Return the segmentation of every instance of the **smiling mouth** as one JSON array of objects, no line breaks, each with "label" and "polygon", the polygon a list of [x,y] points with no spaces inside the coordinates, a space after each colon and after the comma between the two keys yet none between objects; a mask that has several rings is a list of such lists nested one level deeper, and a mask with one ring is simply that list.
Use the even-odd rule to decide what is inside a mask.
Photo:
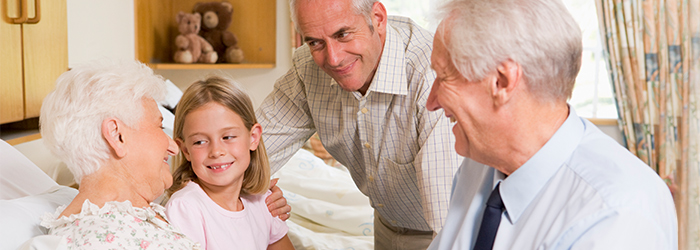
[{"label": "smiling mouth", "polygon": [[207,168],[214,170],[225,170],[229,168],[232,164],[233,163],[226,163],[228,164],[215,165],[207,166]]},{"label": "smiling mouth", "polygon": [[337,68],[332,68],[331,70],[337,74],[340,75],[345,75],[349,73],[353,67],[356,61],[353,61],[353,62],[345,66]]}]

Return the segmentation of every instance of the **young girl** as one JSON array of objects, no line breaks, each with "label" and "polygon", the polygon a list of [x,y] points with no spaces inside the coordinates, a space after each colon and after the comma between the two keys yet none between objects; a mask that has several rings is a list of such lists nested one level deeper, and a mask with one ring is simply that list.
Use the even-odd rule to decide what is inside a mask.
[{"label": "young girl", "polygon": [[226,79],[218,77],[211,77],[205,80],[193,83],[185,92],[176,109],[174,131],[175,140],[182,152],[177,158],[175,164],[179,164],[174,173],[174,183],[168,191],[171,197],[166,206],[166,212],[172,223],[179,228],[189,237],[198,241],[208,250],[221,249],[294,249],[287,235],[288,228],[285,223],[278,218],[272,217],[265,203],[265,199],[270,193],[269,188],[270,169],[265,149],[261,138],[262,128],[257,122],[250,99],[247,94]]}]

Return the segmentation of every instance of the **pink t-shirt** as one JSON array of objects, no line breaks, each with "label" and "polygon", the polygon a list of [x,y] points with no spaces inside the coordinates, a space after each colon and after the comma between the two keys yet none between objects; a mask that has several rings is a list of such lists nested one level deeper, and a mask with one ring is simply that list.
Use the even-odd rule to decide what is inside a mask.
[{"label": "pink t-shirt", "polygon": [[199,185],[190,181],[184,188],[174,193],[166,205],[166,214],[171,223],[187,236],[198,242],[208,250],[227,249],[265,249],[271,244],[279,240],[287,234],[288,228],[285,222],[276,217],[272,217],[265,203],[265,198],[270,195],[270,191],[263,195],[240,196],[244,207],[242,211],[229,211],[219,206],[203,191]]}]

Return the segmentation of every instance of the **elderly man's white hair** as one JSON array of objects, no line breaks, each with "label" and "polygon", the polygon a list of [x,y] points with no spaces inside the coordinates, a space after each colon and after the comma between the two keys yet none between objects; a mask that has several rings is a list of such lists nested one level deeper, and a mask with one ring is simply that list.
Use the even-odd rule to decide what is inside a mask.
[{"label": "elderly man's white hair", "polygon": [[578,25],[560,0],[452,0],[439,8],[439,16],[444,18],[442,25],[438,28],[443,36],[442,38],[457,70],[469,81],[478,81],[495,71],[500,63],[506,60],[513,60],[522,66],[524,78],[531,93],[547,101],[565,101],[570,97],[581,63],[582,44],[581,31]]},{"label": "elderly man's white hair", "polygon": [[120,120],[130,127],[135,127],[144,112],[142,98],[152,98],[157,101],[163,99],[165,95],[165,84],[161,76],[154,75],[153,70],[141,63],[134,61],[96,61],[75,67],[71,70],[64,73],[57,79],[55,89],[44,100],[41,110],[40,122],[41,133],[45,143],[52,152],[67,164],[68,168],[73,174],[78,184],[84,176],[94,173],[109,158],[110,150],[107,143],[102,137],[101,128],[104,119],[113,117]]},{"label": "elderly man's white hair", "polygon": [[[372,24],[372,10],[374,3],[379,0],[351,0],[352,2],[353,11],[359,15],[363,15],[372,32],[374,31]],[[314,1],[312,0],[290,0],[289,5],[290,3],[290,7],[291,17],[293,22],[296,30],[301,33],[298,25],[297,2],[300,1]]]}]

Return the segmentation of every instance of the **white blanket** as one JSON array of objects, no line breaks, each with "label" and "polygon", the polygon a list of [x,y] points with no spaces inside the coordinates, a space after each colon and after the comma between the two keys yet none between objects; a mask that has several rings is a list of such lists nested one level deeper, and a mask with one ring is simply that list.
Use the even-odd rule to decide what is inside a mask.
[{"label": "white blanket", "polygon": [[306,150],[299,150],[283,168],[273,175],[273,178],[280,178],[278,184],[283,190],[285,197],[292,208],[291,218],[288,223],[290,229],[288,235],[297,249],[373,249],[373,210],[370,206],[368,198],[359,191],[347,170],[328,166],[322,160]]}]

